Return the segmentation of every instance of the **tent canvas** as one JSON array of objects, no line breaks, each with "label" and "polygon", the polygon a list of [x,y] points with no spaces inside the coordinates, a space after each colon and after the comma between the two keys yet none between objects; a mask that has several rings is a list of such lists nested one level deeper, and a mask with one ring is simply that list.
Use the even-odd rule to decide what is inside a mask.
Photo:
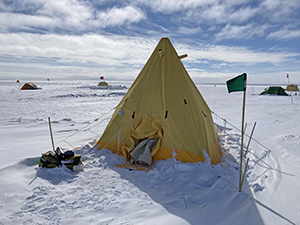
[{"label": "tent canvas", "polygon": [[190,162],[205,161],[203,150],[209,155],[212,164],[216,164],[220,162],[222,157],[222,152],[219,144],[219,140],[215,131],[214,125],[210,110],[195,84],[191,79],[181,61],[183,57],[179,56],[168,38],[162,38],[158,44],[145,65],[117,107],[103,134],[96,144],[98,149],[106,148],[130,160],[134,149],[145,139],[156,140],[154,146],[150,151],[152,161],[168,159],[173,157],[173,153],[177,152],[175,157],[183,162]]},{"label": "tent canvas", "polygon": [[103,81],[102,81],[98,83],[98,86],[108,86],[107,82]]},{"label": "tent canvas", "polygon": [[267,87],[261,94],[260,92],[260,95],[269,94],[278,95],[282,95],[286,96],[288,95],[282,87],[278,86],[269,86],[271,87]]},{"label": "tent canvas", "polygon": [[36,85],[32,83],[26,83],[22,86],[21,90],[34,90],[38,89]]},{"label": "tent canvas", "polygon": [[286,89],[284,90],[293,92],[294,90],[294,92],[299,91],[299,89],[297,85],[295,84],[289,84],[286,88]]}]

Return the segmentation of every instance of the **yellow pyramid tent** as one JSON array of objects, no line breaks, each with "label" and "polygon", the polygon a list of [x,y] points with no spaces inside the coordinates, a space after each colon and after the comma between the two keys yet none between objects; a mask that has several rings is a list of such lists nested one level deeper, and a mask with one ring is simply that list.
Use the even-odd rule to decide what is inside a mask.
[{"label": "yellow pyramid tent", "polygon": [[[212,164],[216,164],[220,162],[222,157],[222,153],[212,119],[211,112],[205,101],[197,88],[191,79],[181,61],[182,57],[177,54],[173,46],[168,38],[162,38],[142,70],[126,94],[117,106],[115,111],[102,136],[96,144],[99,150],[103,148],[109,149],[115,153],[122,155],[128,160],[139,161],[141,157],[147,160],[140,160],[150,165],[157,160],[164,160],[170,158],[176,153],[175,157],[183,162],[189,162],[206,161],[202,151],[205,149],[209,156]],[[142,153],[139,151],[143,149]]]},{"label": "yellow pyramid tent", "polygon": [[285,90],[288,91],[292,91],[290,92],[294,91],[297,92],[295,91],[299,91],[299,89],[297,85],[295,84],[289,84],[286,88]]}]

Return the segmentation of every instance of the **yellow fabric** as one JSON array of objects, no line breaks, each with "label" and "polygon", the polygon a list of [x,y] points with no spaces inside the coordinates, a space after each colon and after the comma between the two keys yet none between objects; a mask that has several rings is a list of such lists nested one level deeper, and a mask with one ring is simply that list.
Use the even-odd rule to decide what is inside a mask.
[{"label": "yellow fabric", "polygon": [[98,86],[108,86],[107,82],[103,81],[102,81],[98,83]]},{"label": "yellow fabric", "polygon": [[156,145],[152,150],[151,154],[152,158],[157,152],[158,151],[162,141],[163,137],[163,120],[156,115],[152,113],[149,113],[142,118],[140,123],[135,127],[133,132],[130,132],[127,139],[125,143],[121,148],[124,156],[125,156],[127,160],[130,160],[130,154],[129,154],[136,146],[140,141],[149,138],[149,139],[158,138],[158,141]]},{"label": "yellow fabric", "polygon": [[[142,70],[126,94],[117,106],[115,111],[102,136],[97,143],[97,149],[101,149],[105,146],[114,152],[124,156],[129,159],[128,154],[141,139],[152,137],[158,131],[157,136],[160,137],[159,149],[153,149],[153,161],[172,157],[172,142],[175,151],[178,152],[182,141],[182,145],[178,159],[185,162],[189,162],[204,161],[203,150],[205,149],[210,157],[212,163],[216,163],[221,162],[222,152],[218,143],[210,110],[202,96],[185,69],[176,52],[173,46],[168,38],[162,38]],[[113,140],[111,140],[129,120],[129,119],[135,111],[134,117]],[[152,122],[145,120],[151,114]],[[168,117],[168,124],[165,120],[166,110]],[[121,109],[122,113],[118,113]],[[185,100],[187,104],[185,107]]]},{"label": "yellow fabric", "polygon": [[285,90],[290,91],[299,91],[299,89],[297,85],[295,84],[291,84],[287,86]]}]

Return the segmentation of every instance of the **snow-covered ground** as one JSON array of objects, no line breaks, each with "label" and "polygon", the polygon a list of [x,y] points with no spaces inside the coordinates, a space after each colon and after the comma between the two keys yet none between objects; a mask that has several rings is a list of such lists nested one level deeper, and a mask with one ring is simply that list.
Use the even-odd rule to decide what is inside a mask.
[{"label": "snow-covered ground", "polygon": [[[253,125],[257,123],[247,156],[250,159],[242,192],[238,192],[240,149],[240,138],[242,99],[242,92],[228,94],[225,85],[197,85],[206,102],[214,113],[213,117],[215,122],[226,129],[220,131],[224,158],[221,164],[212,167],[208,162],[195,164],[177,162],[178,170],[173,159],[155,163],[149,171],[130,170],[114,166],[124,162],[123,158],[113,154],[108,150],[93,150],[94,141],[100,137],[116,106],[131,85],[127,82],[107,82],[111,85],[109,89],[97,88],[97,81],[65,81],[35,82],[42,89],[34,91],[19,91],[15,81],[0,81],[0,218],[0,224],[141,224],[204,224],[268,224],[272,225],[291,224],[300,224],[300,115],[300,96],[259,96],[266,86],[256,86],[248,85],[246,100],[246,134],[250,135]],[[70,149],[80,147],[76,152],[82,155],[85,166],[84,171],[72,172],[65,168],[45,169],[38,168],[37,161],[41,154],[52,149],[48,120],[50,116],[55,145]],[[243,144],[248,145],[248,136]]]}]

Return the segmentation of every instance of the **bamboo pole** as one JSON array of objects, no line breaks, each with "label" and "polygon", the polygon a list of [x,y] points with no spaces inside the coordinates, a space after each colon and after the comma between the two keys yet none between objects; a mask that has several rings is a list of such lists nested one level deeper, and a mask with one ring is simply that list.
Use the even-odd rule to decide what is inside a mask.
[{"label": "bamboo pole", "polygon": [[251,141],[252,137],[256,124],[256,122],[255,122],[253,127],[252,130],[248,143],[245,153],[244,157],[246,157],[247,152]]},{"label": "bamboo pole", "polygon": [[54,143],[53,138],[51,126],[50,117],[48,117],[49,126],[50,130],[50,134],[52,143],[53,151],[55,151]]},{"label": "bamboo pole", "polygon": [[241,181],[240,193],[244,182],[246,172],[249,160],[249,159],[248,157],[245,168],[243,175],[242,182]]},{"label": "bamboo pole", "polygon": [[241,192],[242,180],[242,170],[243,154],[243,147],[244,131],[244,123],[245,107],[246,91],[245,89],[244,91],[243,98],[243,102],[242,119],[242,123],[241,140],[241,144],[240,161],[240,170],[239,187],[239,192]]}]

